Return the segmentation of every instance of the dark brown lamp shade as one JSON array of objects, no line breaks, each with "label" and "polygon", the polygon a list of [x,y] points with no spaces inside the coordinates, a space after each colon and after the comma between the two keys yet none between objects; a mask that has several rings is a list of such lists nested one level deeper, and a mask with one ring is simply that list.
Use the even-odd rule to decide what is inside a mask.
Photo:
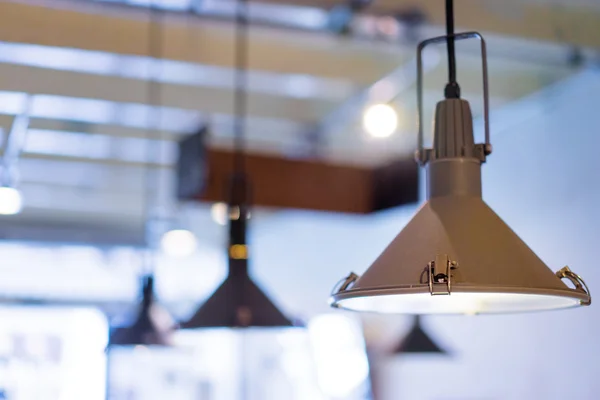
[{"label": "dark brown lamp shade", "polygon": [[199,309],[187,321],[180,323],[180,329],[223,328],[261,328],[292,327],[298,325],[284,315],[250,277],[247,272],[247,259],[229,259],[230,272],[225,280]]},{"label": "dark brown lamp shade", "polygon": [[113,330],[109,339],[108,349],[114,346],[135,346],[139,345],[146,346],[169,346],[169,331],[160,325],[156,320],[152,311],[156,305],[154,301],[153,286],[154,288],[154,277],[148,276],[143,279],[142,299],[136,319],[132,325],[124,327],[119,327]]},{"label": "dark brown lamp shade", "polygon": [[414,317],[413,324],[407,335],[402,340],[395,348],[393,351],[394,354],[428,354],[447,355],[448,352],[435,343],[423,329],[421,323],[421,317],[417,315]]}]

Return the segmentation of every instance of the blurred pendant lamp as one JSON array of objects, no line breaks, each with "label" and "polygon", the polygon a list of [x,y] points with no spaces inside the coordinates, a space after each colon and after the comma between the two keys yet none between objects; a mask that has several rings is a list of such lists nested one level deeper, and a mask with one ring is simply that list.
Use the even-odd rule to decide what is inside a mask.
[{"label": "blurred pendant lamp", "polygon": [[169,334],[169,328],[170,324],[165,324],[165,319],[160,320],[162,315],[156,307],[154,296],[154,278],[152,273],[143,277],[142,282],[142,297],[137,316],[133,324],[129,326],[116,328],[111,334],[109,340],[109,348],[116,346],[166,346],[170,345]]},{"label": "blurred pendant lamp", "polygon": [[247,14],[247,0],[238,0],[238,9],[236,21],[236,48],[235,57],[236,61],[235,122],[235,148],[233,173],[228,183],[229,190],[228,197],[229,238],[228,249],[228,275],[221,285],[190,319],[180,324],[180,329],[214,328],[218,327],[233,328],[268,327],[290,327],[294,325],[272,302],[260,288],[251,279],[248,272],[248,259],[247,228],[249,213],[250,182],[245,170],[245,120],[247,112],[247,57],[249,24]]},{"label": "blurred pendant lamp", "polygon": [[[169,315],[155,302],[154,289],[154,270],[156,247],[155,233],[152,227],[152,215],[151,211],[154,207],[153,200],[157,195],[154,190],[160,181],[157,171],[148,165],[145,171],[145,182],[146,190],[144,228],[145,234],[146,248],[143,253],[145,272],[141,279],[141,298],[136,317],[132,325],[114,329],[110,335],[108,348],[116,346],[165,346],[170,345],[170,333],[172,325]],[[151,20],[149,24],[148,51],[152,58],[152,66],[158,65],[156,61],[162,59],[162,23],[159,19],[159,11],[151,7]],[[147,93],[148,97],[147,102],[150,106],[160,104],[161,98],[161,87],[156,81],[155,71],[153,71],[148,82]],[[148,139],[146,146],[146,162],[156,159],[161,150],[161,142]],[[149,112],[148,129],[157,126],[160,120],[160,112]]]},{"label": "blurred pendant lamp", "polygon": [[437,345],[429,336],[423,328],[421,324],[421,316],[415,315],[413,318],[412,326],[407,334],[398,344],[394,349],[393,353],[398,355],[407,354],[420,354],[443,355],[447,355],[448,352]]},{"label": "blurred pendant lamp", "polygon": [[[489,105],[486,46],[483,36],[475,32],[454,34],[453,0],[446,0],[447,35],[426,40],[419,44],[417,55],[418,64],[419,148],[416,154],[417,161],[427,170],[427,200],[414,217],[361,277],[351,273],[334,291],[330,300],[332,306],[351,310],[385,313],[430,314],[459,314],[504,313],[548,310],[588,305],[592,302],[589,290],[581,278],[566,267],[554,274],[482,199],[481,168],[492,149],[489,139]],[[456,79],[455,40],[478,38],[481,42],[484,90],[485,144],[475,144],[469,103],[460,98],[460,89]],[[422,70],[422,52],[427,45],[446,41],[449,61],[449,81],[445,89],[445,99],[436,104],[435,129],[432,149],[423,149]],[[571,282],[572,288],[563,282],[564,277]]]}]

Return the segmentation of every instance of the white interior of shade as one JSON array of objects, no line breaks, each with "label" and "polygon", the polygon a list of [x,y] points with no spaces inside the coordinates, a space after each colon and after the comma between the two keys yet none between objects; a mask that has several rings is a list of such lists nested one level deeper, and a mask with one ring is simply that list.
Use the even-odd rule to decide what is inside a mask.
[{"label": "white interior of shade", "polygon": [[579,305],[580,300],[576,298],[549,295],[535,294],[500,293],[455,293],[448,295],[439,295],[433,296],[428,293],[406,294],[396,294],[358,297],[339,300],[337,304],[342,308],[356,311],[384,313],[413,314],[462,314],[505,313],[548,310],[572,307]]}]

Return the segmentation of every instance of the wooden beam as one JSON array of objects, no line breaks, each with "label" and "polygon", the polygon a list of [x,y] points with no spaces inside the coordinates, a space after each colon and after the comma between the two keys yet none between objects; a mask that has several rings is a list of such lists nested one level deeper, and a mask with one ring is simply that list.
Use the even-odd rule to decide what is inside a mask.
[{"label": "wooden beam", "polygon": [[[418,201],[418,168],[412,157],[398,160],[376,168],[362,166],[334,164],[319,160],[300,160],[268,155],[248,154],[244,157],[247,173],[251,183],[251,204],[259,206],[290,208],[349,213],[363,214]],[[180,143],[180,156],[178,164],[178,192],[181,199],[212,202],[227,201],[228,183],[233,170],[233,152],[202,147],[203,134],[191,135]]]}]

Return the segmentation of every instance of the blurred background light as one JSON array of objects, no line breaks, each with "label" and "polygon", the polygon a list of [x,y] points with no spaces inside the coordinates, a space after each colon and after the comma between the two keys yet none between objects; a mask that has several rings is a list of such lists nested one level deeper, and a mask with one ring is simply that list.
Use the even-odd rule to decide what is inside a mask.
[{"label": "blurred background light", "polygon": [[395,109],[390,104],[376,104],[368,107],[365,111],[363,117],[363,126],[366,132],[371,136],[375,138],[386,138],[391,136],[398,129],[398,115]]},{"label": "blurred background light", "polygon": [[169,256],[178,257],[186,257],[191,255],[196,251],[197,245],[197,240],[195,235],[191,231],[183,229],[176,229],[165,232],[163,235],[160,242],[162,251]]},{"label": "blurred background light", "polygon": [[222,202],[217,202],[219,203],[214,203],[211,207],[211,216],[214,222],[215,222],[219,225],[224,226],[228,223],[227,209],[228,207],[226,203]]},{"label": "blurred background light", "polygon": [[12,215],[17,214],[21,212],[23,203],[22,196],[19,190],[14,188],[4,186],[6,187],[0,187],[0,215]]},{"label": "blurred background light", "polygon": [[308,325],[309,335],[311,340],[317,373],[318,382],[321,389],[326,395],[336,399],[344,399],[350,397],[353,392],[367,381],[369,374],[369,363],[366,353],[364,339],[358,323],[348,317],[337,314],[323,314],[311,319]]}]

